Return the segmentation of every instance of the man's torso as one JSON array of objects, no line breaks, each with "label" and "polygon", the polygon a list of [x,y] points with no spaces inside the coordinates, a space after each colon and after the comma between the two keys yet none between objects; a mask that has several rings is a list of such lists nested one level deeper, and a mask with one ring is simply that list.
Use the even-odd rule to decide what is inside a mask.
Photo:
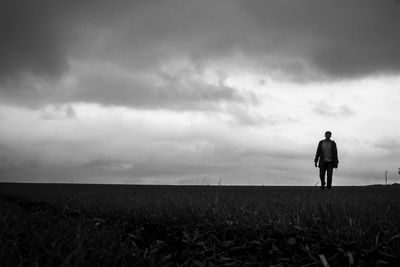
[{"label": "man's torso", "polygon": [[322,149],[323,157],[325,162],[329,162],[333,161],[332,148],[332,141],[330,140],[323,140],[322,143]]}]

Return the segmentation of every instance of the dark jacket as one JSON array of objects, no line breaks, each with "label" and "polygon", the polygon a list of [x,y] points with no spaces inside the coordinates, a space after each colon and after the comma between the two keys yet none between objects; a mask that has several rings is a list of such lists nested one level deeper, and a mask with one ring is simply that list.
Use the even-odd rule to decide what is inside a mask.
[{"label": "dark jacket", "polygon": [[[325,140],[321,140],[318,145],[314,161],[316,164],[318,161],[318,167],[321,167],[321,165],[324,161],[324,156],[322,152],[322,142]],[[332,144],[331,147],[334,166],[336,169],[338,166],[338,162],[339,164],[337,149],[336,143],[332,140],[331,139]]]}]

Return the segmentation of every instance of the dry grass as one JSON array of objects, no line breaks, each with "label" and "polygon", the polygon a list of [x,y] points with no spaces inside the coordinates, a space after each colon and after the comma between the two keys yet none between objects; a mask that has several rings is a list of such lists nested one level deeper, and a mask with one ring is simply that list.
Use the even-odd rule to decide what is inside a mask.
[{"label": "dry grass", "polygon": [[396,186],[352,187],[337,187],[328,192],[309,187],[237,187],[137,186],[67,185],[45,185],[1,184],[0,219],[0,266],[24,265],[41,266],[133,266],[333,266],[391,266],[400,264],[400,188]]}]

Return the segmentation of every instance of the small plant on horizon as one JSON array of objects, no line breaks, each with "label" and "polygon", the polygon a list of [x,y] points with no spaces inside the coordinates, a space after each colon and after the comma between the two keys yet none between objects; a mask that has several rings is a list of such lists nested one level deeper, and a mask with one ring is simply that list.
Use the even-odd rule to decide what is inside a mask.
[{"label": "small plant on horizon", "polygon": [[387,186],[387,175],[389,171],[386,170],[385,173],[385,183]]}]

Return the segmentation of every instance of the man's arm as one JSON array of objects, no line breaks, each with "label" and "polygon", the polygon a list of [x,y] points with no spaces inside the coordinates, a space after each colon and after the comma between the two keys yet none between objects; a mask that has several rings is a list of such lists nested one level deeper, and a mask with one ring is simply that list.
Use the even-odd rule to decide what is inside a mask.
[{"label": "man's arm", "polygon": [[317,148],[316,154],[314,159],[315,167],[317,167],[317,164],[322,152],[322,142],[320,141]]},{"label": "man's arm", "polygon": [[339,163],[338,156],[337,146],[335,142],[333,142],[333,154],[335,166],[335,168],[337,168]]}]

